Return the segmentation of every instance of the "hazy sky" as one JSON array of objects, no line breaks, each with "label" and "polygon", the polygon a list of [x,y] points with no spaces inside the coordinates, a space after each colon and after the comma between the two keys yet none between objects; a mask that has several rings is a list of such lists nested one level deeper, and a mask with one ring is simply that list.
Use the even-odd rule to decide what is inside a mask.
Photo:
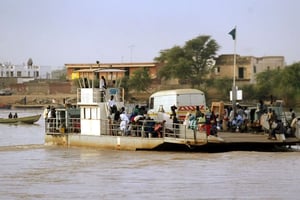
[{"label": "hazy sky", "polygon": [[221,47],[217,54],[233,54],[234,42],[228,33],[237,25],[237,53],[244,56],[270,56],[274,55],[285,56],[287,65],[300,61],[300,11],[300,0],[294,0],[0,0],[0,63],[9,61],[15,64],[27,63],[28,58],[32,58],[35,65],[58,67],[68,63],[94,63],[98,60],[103,63],[112,62],[152,62],[155,57],[159,55],[160,50],[167,49],[177,45],[182,46],[187,41],[201,35],[211,35]]}]

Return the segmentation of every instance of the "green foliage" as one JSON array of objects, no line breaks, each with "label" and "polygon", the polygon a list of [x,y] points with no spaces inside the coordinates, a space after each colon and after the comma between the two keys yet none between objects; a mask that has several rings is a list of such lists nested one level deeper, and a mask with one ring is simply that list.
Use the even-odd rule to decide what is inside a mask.
[{"label": "green foliage", "polygon": [[136,70],[133,75],[129,80],[128,85],[131,90],[136,90],[137,92],[146,91],[148,91],[147,90],[151,84],[151,78],[150,78],[148,69],[143,68],[143,69]]},{"label": "green foliage", "polygon": [[239,88],[243,91],[243,99],[246,101],[256,100],[260,99],[256,92],[255,87],[254,85],[245,85]]},{"label": "green foliage", "polygon": [[219,46],[214,39],[209,36],[205,35],[203,36],[199,36],[191,40],[187,41],[183,47],[177,46],[172,47],[174,48],[164,50],[160,52],[160,56],[154,59],[159,62],[164,63],[163,67],[160,68],[158,72],[158,77],[162,79],[168,79],[177,78],[181,81],[188,81],[192,86],[196,85],[200,86],[203,82],[208,72],[210,72],[213,66],[213,59],[217,52],[219,48]]},{"label": "green foliage", "polygon": [[124,94],[125,92],[124,96],[125,94],[124,98],[126,99],[129,99],[129,82],[128,84],[129,80],[128,76],[124,76],[120,81],[120,87],[123,88],[124,88]]},{"label": "green foliage", "polygon": [[212,85],[214,86],[212,87],[218,88],[218,90],[222,96],[224,100],[225,99],[228,99],[229,92],[231,91],[232,87],[232,79],[228,78],[222,78],[218,79],[214,79]]},{"label": "green foliage", "polygon": [[[160,54],[161,54],[160,57],[155,58],[155,60],[164,64],[163,68],[161,68],[158,72],[158,77],[168,79],[177,78],[177,75],[180,74],[178,70],[182,67],[183,62],[185,62],[184,56],[185,56],[184,50],[180,47],[178,46],[174,46],[173,48],[161,51]],[[182,75],[183,80],[186,75],[185,76],[185,71]],[[180,71],[184,71],[186,70],[182,70]]]},{"label": "green foliage", "polygon": [[[296,104],[300,102],[300,62],[292,65],[288,66],[283,69],[270,70],[259,73],[256,77],[257,83],[255,84],[244,85],[239,87],[243,92],[243,97],[244,101],[256,101],[259,99],[266,100],[270,100],[271,96],[274,100],[278,99],[282,99],[287,105],[292,107]],[[221,79],[216,79],[206,80],[206,84],[211,88],[212,87],[216,88],[219,92],[221,99],[228,99],[228,94],[231,89],[232,85],[232,79],[228,78],[223,78]]]},{"label": "green foliage", "polygon": [[295,63],[284,70],[282,74],[283,77],[281,83],[282,81],[282,85],[289,86],[290,89],[297,91],[295,92],[300,92],[300,78],[299,80],[300,74],[300,62],[296,63]]},{"label": "green foliage", "polygon": [[263,99],[271,95],[278,99],[283,99],[286,103],[291,105],[296,103],[299,99],[300,87],[300,79],[299,81],[300,73],[300,62],[291,65],[281,70],[271,70],[260,73],[257,75],[256,80],[257,80],[256,91],[259,97]]}]

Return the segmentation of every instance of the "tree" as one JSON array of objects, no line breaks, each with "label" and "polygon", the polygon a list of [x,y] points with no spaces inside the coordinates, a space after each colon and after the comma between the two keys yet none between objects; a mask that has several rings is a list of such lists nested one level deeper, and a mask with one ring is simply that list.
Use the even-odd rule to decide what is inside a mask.
[{"label": "tree", "polygon": [[281,83],[282,85],[287,86],[296,92],[300,92],[300,86],[299,88],[300,82],[300,78],[299,80],[300,74],[300,62],[296,63],[295,63],[285,69],[282,74],[283,78],[281,78]]},{"label": "tree", "polygon": [[212,82],[209,84],[211,85],[216,88],[217,88],[223,99],[228,99],[229,94],[232,87],[232,79],[228,78],[224,77],[226,78],[215,79],[211,81],[208,82]]},{"label": "tree", "polygon": [[280,81],[280,89],[279,93],[280,95],[284,100],[287,104],[294,105],[300,101],[299,99],[300,95],[300,87],[299,89],[300,81],[299,79],[300,75],[300,62],[290,65],[283,70],[282,70],[279,78],[278,78]]},{"label": "tree", "polygon": [[124,97],[125,99],[129,99],[129,83],[128,85],[129,80],[128,76],[124,76],[120,81],[120,87],[124,88]]},{"label": "tree", "polygon": [[215,40],[210,37],[212,36],[202,35],[204,36],[199,36],[191,40],[187,41],[183,47],[177,46],[172,47],[174,48],[164,50],[160,52],[160,56],[154,59],[164,64],[162,68],[159,69],[157,77],[167,79],[177,78],[181,81],[188,81],[192,86],[196,85],[200,86],[204,81],[205,78],[209,71],[213,68],[214,62],[214,58],[219,48],[219,46]]},{"label": "tree", "polygon": [[299,95],[300,91],[299,87],[300,83],[299,77],[300,75],[300,62],[299,62],[287,67],[283,69],[269,70],[258,74],[256,79],[257,81],[256,89],[258,94],[260,98],[265,99],[271,95],[284,100],[288,104],[292,105],[298,102]]},{"label": "tree", "polygon": [[149,75],[149,71],[148,70],[144,68],[145,69],[141,69],[134,71],[134,72],[133,76],[129,79],[129,83],[128,84],[130,88],[139,92],[142,91],[147,91],[147,90],[151,84],[151,79]]}]

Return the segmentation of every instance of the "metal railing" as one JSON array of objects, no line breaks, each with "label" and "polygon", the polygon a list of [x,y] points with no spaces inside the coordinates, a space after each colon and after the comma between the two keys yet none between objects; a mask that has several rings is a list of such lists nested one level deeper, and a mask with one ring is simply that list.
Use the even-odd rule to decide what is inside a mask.
[{"label": "metal railing", "polygon": [[[124,88],[109,88],[105,89],[93,88],[78,88],[77,91],[77,102],[82,103],[86,103],[87,100],[89,103],[93,103],[108,102],[112,94],[115,98],[115,101],[118,102],[124,102]],[[83,91],[86,91],[84,92],[87,93],[82,96]],[[85,98],[82,97],[84,96]]]},{"label": "metal railing", "polygon": [[[193,136],[188,136],[187,131],[187,126],[180,124],[163,124],[159,122],[152,120],[141,120],[137,122],[130,122],[125,130],[121,130],[120,125],[120,121],[115,121],[111,119],[101,120],[101,135],[122,136],[140,137],[147,138],[162,138],[166,137],[180,139],[193,139]],[[61,134],[80,134],[81,132],[80,122],[80,118],[70,118],[67,123],[68,124],[63,123],[64,119],[58,120],[55,118],[48,118],[45,122],[45,128],[46,134],[52,135]],[[166,128],[171,127],[173,128]]]},{"label": "metal railing", "polygon": [[80,126],[80,118],[69,118],[66,125],[66,121],[65,118],[60,119],[54,118],[48,118],[46,119],[45,120],[45,130],[46,134],[55,134],[74,133],[78,133],[78,135],[81,131]]}]

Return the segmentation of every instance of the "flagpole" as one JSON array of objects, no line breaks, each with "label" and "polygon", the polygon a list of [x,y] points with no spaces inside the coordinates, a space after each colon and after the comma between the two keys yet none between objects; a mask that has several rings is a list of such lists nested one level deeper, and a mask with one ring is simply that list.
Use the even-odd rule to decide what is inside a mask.
[{"label": "flagpole", "polygon": [[235,76],[236,78],[236,39],[235,37],[234,44],[234,59],[233,63],[234,61],[233,65],[234,63],[233,68],[233,86],[237,85],[236,84],[235,78],[236,80]]},{"label": "flagpole", "polygon": [[237,30],[236,29],[236,25],[234,29],[235,30],[234,33],[234,49],[233,66],[233,78],[232,95],[232,103],[234,114],[235,114],[237,109],[236,108],[237,93],[236,80],[236,41],[237,39],[236,34]]}]

